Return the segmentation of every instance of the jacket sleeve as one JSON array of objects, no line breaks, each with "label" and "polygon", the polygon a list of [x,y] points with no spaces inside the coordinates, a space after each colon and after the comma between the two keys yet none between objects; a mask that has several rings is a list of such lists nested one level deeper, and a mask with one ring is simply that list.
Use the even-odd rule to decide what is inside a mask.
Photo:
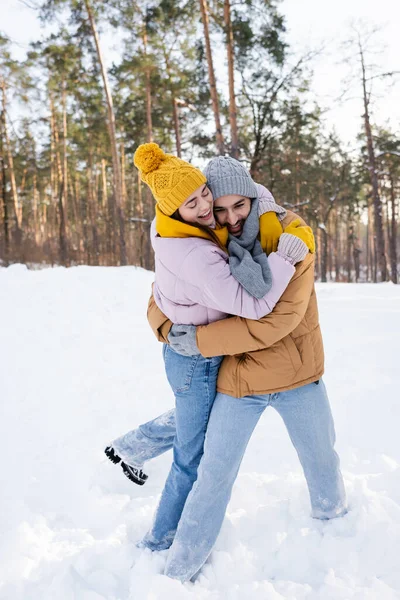
[{"label": "jacket sleeve", "polygon": [[258,211],[259,217],[267,212],[275,212],[279,220],[281,220],[286,216],[287,212],[284,208],[276,204],[275,200],[271,192],[267,188],[262,185],[257,183],[256,185],[258,192],[258,196],[259,204]]},{"label": "jacket sleeve", "polygon": [[147,312],[147,318],[150,325],[158,341],[165,343],[169,343],[167,337],[172,326],[172,322],[164,315],[155,302],[154,298],[152,294],[149,300]]},{"label": "jacket sleeve", "polygon": [[272,193],[264,186],[262,184],[256,183],[256,185],[258,193],[258,198],[260,202],[270,202],[274,204],[276,204],[275,199]]},{"label": "jacket sleeve", "polygon": [[257,321],[235,317],[215,322],[206,326],[198,326],[197,331],[197,344],[201,353],[205,357],[211,357],[221,355],[232,355],[260,350],[269,347],[292,332],[299,324],[305,315],[314,286],[314,255],[309,254],[304,261],[297,266],[295,274],[272,313]]},{"label": "jacket sleeve", "polygon": [[180,275],[187,298],[191,301],[216,310],[230,314],[256,320],[271,313],[295,272],[295,268],[276,253],[271,254],[268,258],[272,276],[272,286],[269,292],[261,299],[257,299],[250,295],[232,275],[227,260],[219,253],[204,246],[189,254],[182,267]]}]

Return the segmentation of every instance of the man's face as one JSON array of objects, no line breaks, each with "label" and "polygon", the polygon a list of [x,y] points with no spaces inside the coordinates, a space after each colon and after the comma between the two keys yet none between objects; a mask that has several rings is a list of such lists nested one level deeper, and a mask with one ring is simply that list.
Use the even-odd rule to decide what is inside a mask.
[{"label": "man's face", "polygon": [[227,226],[229,233],[235,236],[240,236],[242,232],[244,223],[250,213],[251,205],[251,201],[248,197],[244,197],[239,195],[228,195],[218,198],[214,203],[214,214],[219,224]]}]

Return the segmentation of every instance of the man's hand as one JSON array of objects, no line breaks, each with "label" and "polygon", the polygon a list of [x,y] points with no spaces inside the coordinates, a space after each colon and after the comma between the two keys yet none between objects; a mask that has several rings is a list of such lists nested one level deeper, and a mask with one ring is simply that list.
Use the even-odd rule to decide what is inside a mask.
[{"label": "man's hand", "polygon": [[199,355],[200,352],[197,346],[196,335],[196,327],[191,325],[173,325],[168,335],[170,346],[175,352],[184,356],[190,356]]}]

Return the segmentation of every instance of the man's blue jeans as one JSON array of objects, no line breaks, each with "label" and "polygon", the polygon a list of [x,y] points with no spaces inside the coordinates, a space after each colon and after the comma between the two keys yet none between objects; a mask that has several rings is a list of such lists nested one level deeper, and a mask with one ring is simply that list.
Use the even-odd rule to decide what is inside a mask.
[{"label": "man's blue jeans", "polygon": [[220,530],[231,493],[247,444],[256,425],[265,408],[270,405],[281,415],[300,460],[307,482],[311,500],[313,518],[328,519],[341,516],[346,513],[346,498],[338,457],[334,449],[335,437],[334,424],[324,384],[321,379],[318,384],[313,383],[288,391],[266,395],[237,398],[218,393],[210,416],[202,459],[199,466],[197,479],[187,499],[175,537],[168,554],[165,572],[167,576],[186,581],[193,577],[202,566],[210,553]]},{"label": "man's blue jeans", "polygon": [[[220,365],[223,357],[205,358],[200,355],[189,357],[182,356],[165,344],[163,354],[167,377],[175,396],[175,434],[173,444],[173,463],[165,484],[151,529],[142,540],[142,545],[154,550],[161,550],[171,547],[185,502],[197,477],[197,469],[202,455],[209,416],[216,396],[216,384]],[[170,417],[161,420],[167,422],[167,432],[170,428]],[[120,445],[112,443],[117,453]],[[165,442],[159,445],[165,450]],[[143,461],[143,447],[140,456]],[[157,427],[161,424],[159,417]],[[150,445],[154,447],[154,439]]]},{"label": "man's blue jeans", "polygon": [[[184,580],[190,579],[202,566],[210,553],[220,530],[233,485],[244,453],[252,433],[263,411],[269,405],[276,409],[283,419],[304,471],[309,491],[313,518],[326,519],[342,516],[346,511],[346,498],[338,457],[334,449],[335,439],[334,424],[324,383],[321,379],[318,384],[313,383],[289,391],[265,395],[236,398],[218,393],[210,415],[204,447],[204,453],[198,471],[197,480],[187,499],[174,540],[169,552],[166,568],[166,575]],[[157,436],[151,440],[148,458],[160,454],[167,444],[171,444],[172,423],[173,416],[170,412],[145,425],[147,433],[151,438],[152,430]],[[169,422],[163,444],[162,421]],[[158,447],[155,439],[161,440]]]}]

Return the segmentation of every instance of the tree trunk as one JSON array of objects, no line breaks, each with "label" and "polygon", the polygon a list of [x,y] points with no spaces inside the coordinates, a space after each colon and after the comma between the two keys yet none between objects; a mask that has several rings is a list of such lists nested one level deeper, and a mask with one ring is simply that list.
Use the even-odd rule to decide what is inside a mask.
[{"label": "tree trunk", "polygon": [[368,205],[367,208],[367,214],[366,237],[366,278],[367,282],[369,282],[371,278],[371,269],[370,242],[370,210]]},{"label": "tree trunk", "polygon": [[228,65],[229,95],[229,113],[231,136],[231,151],[230,153],[233,158],[238,159],[239,155],[238,133],[237,124],[237,113],[234,78],[234,58],[233,35],[231,20],[231,13],[230,0],[224,0],[224,16]]},{"label": "tree trunk", "polygon": [[67,205],[68,183],[67,147],[67,122],[66,99],[66,85],[64,80],[62,86],[62,147],[63,151],[62,170],[62,184],[60,188],[59,200],[60,220],[60,251],[62,262],[65,266],[69,266],[70,262],[69,251],[68,228],[68,209]]},{"label": "tree trunk", "polygon": [[67,150],[67,141],[68,137],[67,122],[66,95],[66,83],[64,80],[62,87],[62,100],[63,142],[63,155],[62,170],[63,192],[63,199],[64,215],[66,227],[67,235],[68,233],[68,173]]},{"label": "tree trunk", "polygon": [[5,153],[7,155],[9,179],[13,203],[16,231],[16,237],[17,245],[19,248],[22,240],[22,232],[21,228],[22,224],[22,207],[19,202],[18,193],[16,183],[13,159],[10,140],[8,132],[7,117],[7,108],[6,83],[2,77],[0,80],[0,87],[2,91],[3,126],[4,137]]},{"label": "tree trunk", "polygon": [[[3,225],[4,237],[4,260],[5,266],[8,266],[9,250],[10,243],[9,230],[9,225],[8,218],[9,220],[7,199],[6,184],[6,168],[4,155],[3,151],[4,147],[2,132],[2,127],[0,131],[0,190],[2,202]],[[0,125],[1,128],[1,122]]]},{"label": "tree trunk", "polygon": [[102,76],[107,105],[108,117],[108,126],[110,139],[113,168],[113,200],[116,207],[119,229],[119,239],[120,265],[127,265],[124,215],[122,205],[122,190],[120,166],[115,123],[115,117],[111,92],[100,46],[99,39],[94,20],[92,11],[89,0],[85,0],[85,4],[92,32],[96,47],[99,64]]},{"label": "tree trunk", "polygon": [[91,232],[92,234],[92,254],[91,252],[92,260],[92,264],[99,265],[99,245],[97,227],[97,201],[94,195],[93,176],[93,153],[91,150],[89,153],[89,162],[87,172],[87,182],[88,186],[87,190],[88,196],[88,203]]},{"label": "tree trunk", "polygon": [[66,230],[66,222],[63,202],[63,198],[64,190],[63,192],[64,183],[62,180],[59,189],[59,194],[58,203],[60,220],[59,223],[59,251],[60,261],[62,265],[68,266],[68,248]]},{"label": "tree trunk", "polygon": [[51,99],[52,120],[52,124],[54,137],[55,159],[56,175],[56,184],[55,189],[57,193],[55,200],[58,206],[60,195],[60,188],[62,184],[63,180],[63,171],[61,158],[60,151],[59,134],[57,121],[56,114],[53,102],[53,99]]},{"label": "tree trunk", "polygon": [[106,211],[108,203],[107,198],[108,194],[107,193],[107,186],[106,165],[106,160],[102,158],[101,163],[102,185],[102,207],[104,211]]},{"label": "tree trunk", "polygon": [[153,141],[153,134],[152,115],[151,80],[151,72],[150,67],[147,63],[147,43],[148,43],[146,26],[144,23],[143,28],[143,45],[146,65],[145,68],[145,83],[146,105],[146,112],[147,134],[147,142],[150,143]]},{"label": "tree trunk", "polygon": [[383,227],[382,210],[382,204],[379,193],[378,179],[376,169],[376,161],[369,112],[369,99],[367,91],[367,86],[366,69],[364,59],[364,53],[360,40],[359,42],[359,49],[362,72],[363,104],[364,104],[364,125],[367,145],[368,157],[368,168],[372,189],[372,194],[374,209],[374,220],[376,244],[376,251],[380,274],[381,281],[387,281],[387,267],[385,251],[385,243]]},{"label": "tree trunk", "polygon": [[138,189],[136,209],[136,230],[138,231],[138,235],[136,237],[137,242],[136,252],[139,266],[144,266],[145,259],[144,254],[144,210],[142,190],[142,184],[140,174],[137,170],[137,179]]},{"label": "tree trunk", "polygon": [[122,192],[122,204],[125,214],[126,206],[126,200],[127,196],[126,185],[126,178],[125,155],[125,149],[124,142],[125,141],[121,140],[120,145],[121,166],[121,170]]},{"label": "tree trunk", "polygon": [[397,231],[396,208],[396,200],[393,177],[393,173],[389,172],[390,191],[391,211],[391,216],[389,232],[389,248],[390,254],[391,274],[391,278],[392,282],[396,284],[398,283],[397,265]]},{"label": "tree trunk", "polygon": [[340,277],[341,265],[340,261],[341,253],[341,244],[340,227],[339,210],[336,210],[335,219],[335,246],[334,250],[335,260],[335,281],[338,282],[340,281]]},{"label": "tree trunk", "polygon": [[105,222],[105,250],[107,258],[106,263],[107,265],[110,259],[112,253],[113,241],[113,230],[112,225],[114,222],[114,207],[108,199],[107,178],[107,173],[106,168],[107,164],[105,159],[101,159],[101,163],[102,185],[102,206],[103,218]]},{"label": "tree trunk", "polygon": [[38,208],[38,196],[37,183],[37,179],[36,166],[35,171],[33,175],[33,192],[32,190],[33,198],[33,205],[32,207],[33,211],[34,229],[34,233],[35,243],[38,247],[40,243],[40,231],[39,227]]},{"label": "tree trunk", "polygon": [[353,236],[352,227],[349,222],[349,217],[348,215],[347,228],[347,232],[346,259],[347,281],[349,284],[352,280],[351,273],[351,266],[352,246]]},{"label": "tree trunk", "polygon": [[333,264],[333,255],[334,257],[333,248],[333,242],[332,229],[333,228],[329,227],[328,241],[327,248],[327,280],[330,281],[332,280]]},{"label": "tree trunk", "polygon": [[320,272],[321,282],[327,282],[327,269],[328,247],[328,237],[327,232],[325,227],[320,227],[319,229],[321,236],[322,243],[320,249]]},{"label": "tree trunk", "polygon": [[[52,91],[49,92],[50,110],[50,152],[51,162],[50,169],[51,191],[51,197],[52,201],[51,208],[51,213],[54,217],[56,213],[56,208],[58,204],[58,189],[61,182],[61,162],[59,154],[58,139],[58,130],[56,122],[56,116]],[[48,233],[50,237],[55,236],[55,226],[54,219],[52,216]]]},{"label": "tree trunk", "polygon": [[74,183],[74,192],[75,204],[76,204],[79,222],[78,252],[79,256],[83,263],[89,263],[88,258],[89,254],[88,249],[88,242],[87,227],[86,223],[87,219],[84,210],[84,204],[81,199],[81,195],[80,182],[78,177],[76,177]]},{"label": "tree trunk", "polygon": [[177,103],[177,99],[173,96],[172,101],[173,119],[174,125],[176,145],[177,156],[181,159],[181,140],[179,122],[179,113]]},{"label": "tree trunk", "polygon": [[360,278],[360,256],[362,252],[359,246],[359,232],[358,227],[355,232],[355,226],[353,226],[352,231],[352,238],[353,258],[355,274],[355,282],[358,283]]},{"label": "tree trunk", "polygon": [[209,31],[209,21],[207,0],[200,0],[200,6],[204,32],[209,78],[210,92],[216,130],[216,141],[219,154],[224,155],[225,152],[224,143],[220,119],[219,104],[212,55]]}]

